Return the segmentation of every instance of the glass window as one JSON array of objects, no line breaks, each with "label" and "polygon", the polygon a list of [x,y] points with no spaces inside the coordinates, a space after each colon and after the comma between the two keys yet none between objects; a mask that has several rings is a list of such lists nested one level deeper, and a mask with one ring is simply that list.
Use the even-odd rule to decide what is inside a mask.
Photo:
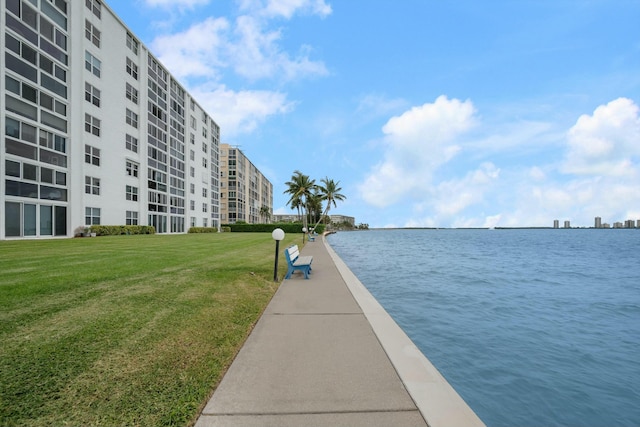
[{"label": "glass window", "polygon": [[55,236],[61,236],[67,234],[67,208],[62,206],[55,206],[54,208]]},{"label": "glass window", "polygon": [[25,179],[30,180],[37,181],[38,173],[38,167],[34,165],[26,163],[23,163],[23,174],[22,178]]},{"label": "glass window", "polygon": [[99,225],[100,223],[100,215],[101,213],[100,208],[96,208],[88,207],[86,208],[85,209],[85,225]]},{"label": "glass window", "polygon": [[56,184],[59,185],[66,185],[66,173],[62,172],[56,171]]},{"label": "glass window", "polygon": [[24,204],[23,207],[24,211],[23,224],[23,236],[36,236],[36,204]]},{"label": "glass window", "polygon": [[11,202],[5,202],[5,235],[8,237],[16,237],[21,235],[21,207],[19,203]]},{"label": "glass window", "polygon": [[53,206],[48,206],[40,205],[40,235],[53,235]]},{"label": "glass window", "polygon": [[9,160],[5,160],[5,173],[7,176],[20,177],[21,170],[20,163]]},{"label": "glass window", "polygon": [[86,50],[85,55],[85,69],[92,72],[92,73],[98,77],[100,77],[101,71],[101,61],[99,60]]},{"label": "glass window", "polygon": [[48,168],[42,167],[40,169],[40,181],[46,183],[53,183],[53,170]]}]

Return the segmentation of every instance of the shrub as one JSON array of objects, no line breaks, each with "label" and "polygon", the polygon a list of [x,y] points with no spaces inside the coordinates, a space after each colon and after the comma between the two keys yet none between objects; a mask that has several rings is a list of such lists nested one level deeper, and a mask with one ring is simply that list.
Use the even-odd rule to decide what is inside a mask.
[{"label": "shrub", "polygon": [[90,227],[90,232],[94,233],[98,236],[125,235],[146,234],[155,234],[155,229],[153,226],[141,225],[94,225]]},{"label": "shrub", "polygon": [[189,228],[188,233],[217,233],[219,229],[212,227],[193,227]]}]

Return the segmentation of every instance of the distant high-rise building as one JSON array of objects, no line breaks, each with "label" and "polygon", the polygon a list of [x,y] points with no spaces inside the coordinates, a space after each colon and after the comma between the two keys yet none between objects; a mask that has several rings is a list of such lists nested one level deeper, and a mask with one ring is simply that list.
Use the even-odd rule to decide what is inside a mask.
[{"label": "distant high-rise building", "polygon": [[602,222],[601,217],[595,217],[595,222],[594,227],[597,228],[602,228]]},{"label": "distant high-rise building", "polygon": [[570,223],[570,221],[566,220],[564,222],[564,228],[571,228]]},{"label": "distant high-rise building", "polygon": [[221,187],[220,192],[221,206],[220,215],[222,223],[232,224],[241,221],[252,224],[261,223],[268,223],[272,220],[273,208],[273,185],[253,164],[238,147],[233,147],[228,144],[220,144],[220,177]]},{"label": "distant high-rise building", "polygon": [[559,227],[559,220],[555,219],[557,220],[554,220],[553,224],[553,228],[556,229],[560,228]]}]

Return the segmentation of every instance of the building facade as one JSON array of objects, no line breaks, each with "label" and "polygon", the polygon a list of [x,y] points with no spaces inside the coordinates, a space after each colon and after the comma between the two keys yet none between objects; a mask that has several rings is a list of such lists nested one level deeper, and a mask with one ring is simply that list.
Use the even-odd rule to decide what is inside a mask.
[{"label": "building facade", "polygon": [[238,222],[244,222],[252,224],[271,222],[273,215],[273,185],[243,153],[241,150],[228,144],[220,144],[220,217],[222,223],[232,224]]},{"label": "building facade", "polygon": [[196,101],[105,4],[99,0],[70,1],[60,0],[0,0],[1,19],[0,44],[2,48],[0,126],[4,129],[0,149],[0,238],[72,237],[79,229],[95,224],[116,225],[153,225],[158,233],[183,233],[193,226],[220,227],[219,175],[219,152],[220,128]]}]

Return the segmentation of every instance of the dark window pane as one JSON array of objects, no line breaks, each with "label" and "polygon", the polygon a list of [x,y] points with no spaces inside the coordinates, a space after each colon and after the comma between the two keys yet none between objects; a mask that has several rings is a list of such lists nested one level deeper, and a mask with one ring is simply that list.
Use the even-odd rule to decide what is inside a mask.
[{"label": "dark window pane", "polygon": [[37,159],[37,148],[11,139],[7,138],[5,142],[6,144],[6,153],[15,155],[35,160]]},{"label": "dark window pane", "polygon": [[54,211],[55,209],[55,235],[58,236],[67,234],[67,211],[66,207],[55,206]]},{"label": "dark window pane", "polygon": [[35,184],[6,180],[5,187],[6,195],[24,197],[34,198],[38,198],[38,186]]},{"label": "dark window pane", "polygon": [[41,182],[49,183],[53,184],[53,170],[48,168],[41,167]]},{"label": "dark window pane", "polygon": [[6,172],[5,173],[7,176],[20,177],[20,173],[21,169],[20,167],[20,163],[8,160],[6,160],[5,163],[5,168]]},{"label": "dark window pane", "polygon": [[37,181],[37,177],[38,167],[27,163],[23,163],[23,179],[34,180],[32,181]]},{"label": "dark window pane", "polygon": [[51,187],[42,185],[40,188],[40,199],[54,200],[63,201],[67,201],[67,190],[59,188]]},{"label": "dark window pane", "polygon": [[19,203],[9,202],[5,202],[5,235],[8,237],[16,237],[21,235],[21,207]]}]

